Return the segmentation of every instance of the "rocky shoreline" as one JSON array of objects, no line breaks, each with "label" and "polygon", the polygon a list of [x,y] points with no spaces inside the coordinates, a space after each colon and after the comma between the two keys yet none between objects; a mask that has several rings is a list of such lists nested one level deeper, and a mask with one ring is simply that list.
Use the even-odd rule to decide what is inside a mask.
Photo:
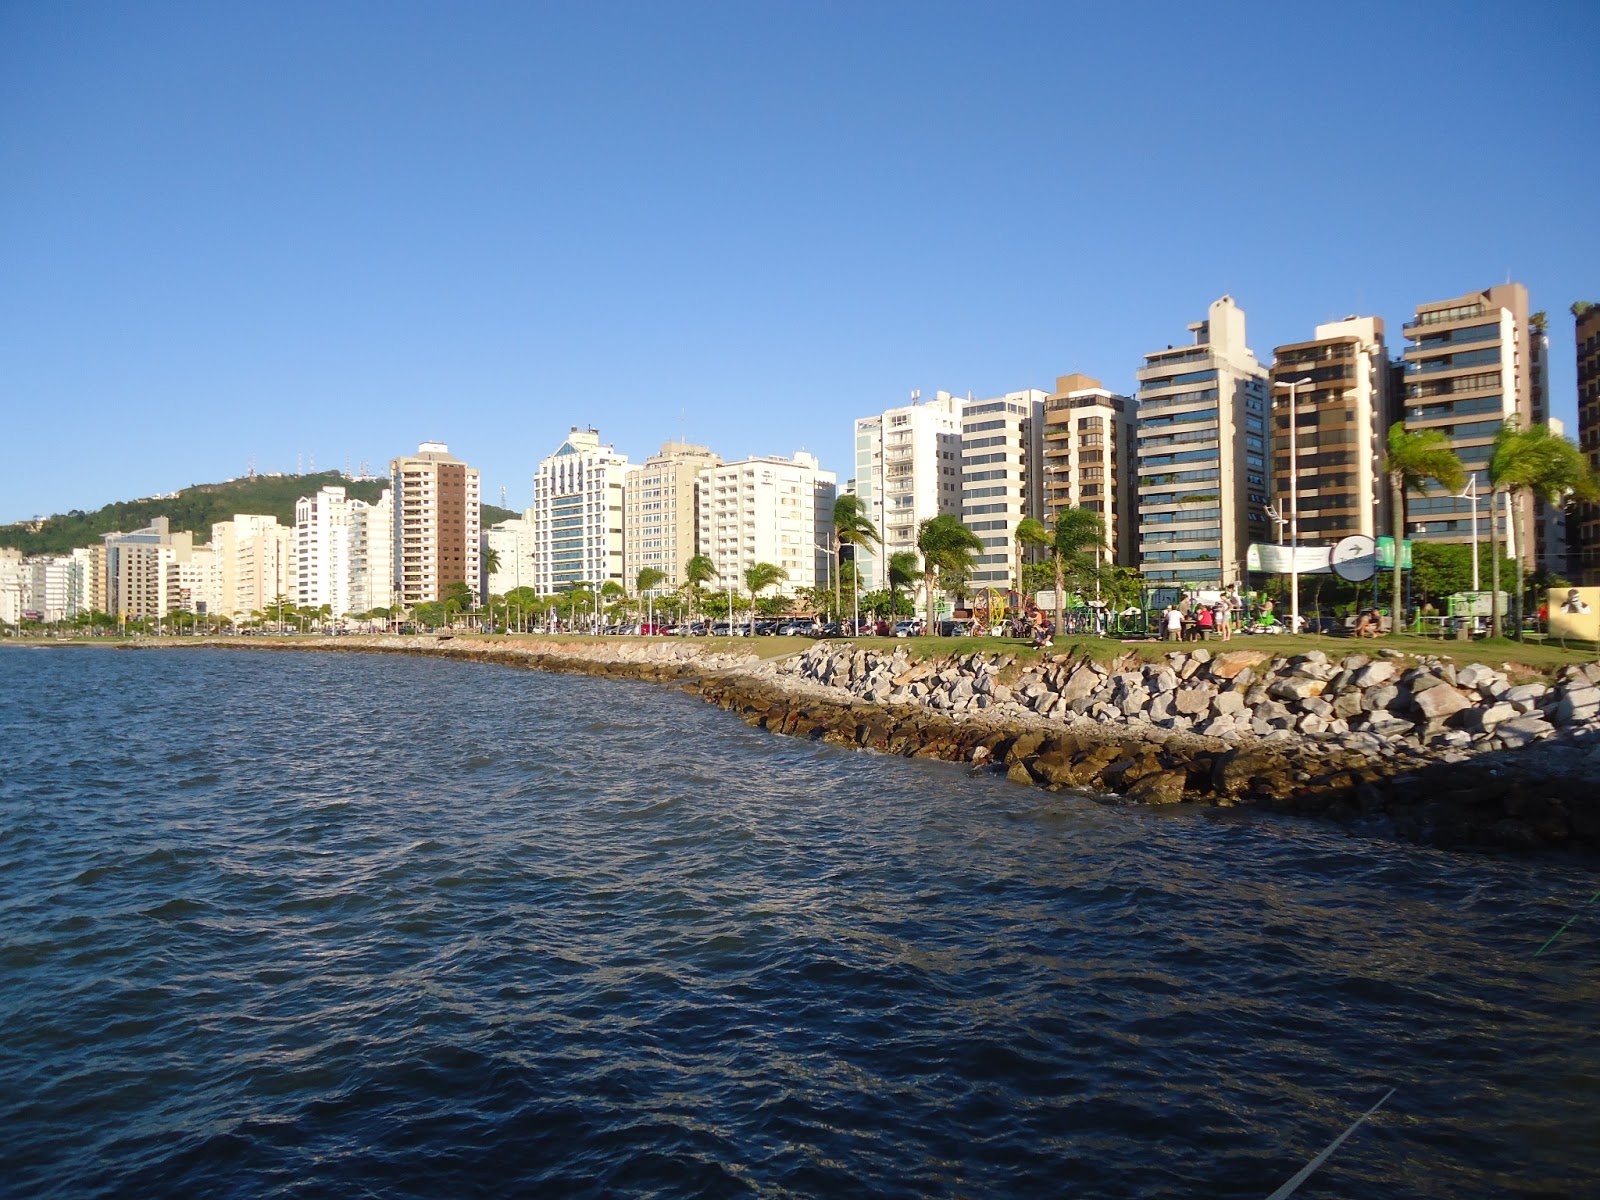
[{"label": "rocky shoreline", "polygon": [[1440,846],[1600,851],[1600,665],[1566,666],[1552,683],[1516,683],[1488,666],[1351,654],[1335,658],[1317,650],[1286,659],[1247,649],[1176,651],[1153,663],[1129,654],[1105,665],[1067,655],[1023,666],[1004,653],[915,660],[901,647],[892,652],[822,641],[779,663],[690,643],[377,636],[274,640],[178,639],[160,645],[413,654],[674,683],[764,729],[892,754],[936,758],[1005,773],[1013,782],[1051,789],[1077,789],[1134,803],[1242,806],[1390,827],[1404,840]]}]

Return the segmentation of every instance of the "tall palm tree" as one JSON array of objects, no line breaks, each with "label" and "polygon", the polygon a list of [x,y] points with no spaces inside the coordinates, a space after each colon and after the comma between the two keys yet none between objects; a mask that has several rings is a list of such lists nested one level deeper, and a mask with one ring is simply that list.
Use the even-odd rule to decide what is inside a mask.
[{"label": "tall palm tree", "polygon": [[[881,535],[867,515],[865,504],[859,496],[844,493],[836,498],[833,510],[833,530],[836,550],[846,544],[856,548],[869,544],[882,544]],[[842,608],[839,599],[839,572],[835,573],[835,608]],[[859,570],[854,577],[859,581]]]},{"label": "tall palm tree", "polygon": [[888,564],[888,584],[890,595],[891,616],[897,612],[897,596],[900,589],[914,586],[918,571],[918,555],[911,551],[898,551],[891,555]]},{"label": "tall palm tree", "polygon": [[[1514,418],[1501,427],[1492,446],[1489,467],[1491,488],[1508,491],[1520,516],[1518,535],[1520,546],[1530,548],[1535,544],[1528,519],[1532,508],[1518,503],[1524,496],[1539,495],[1555,506],[1563,503],[1569,494],[1585,500],[1595,499],[1600,489],[1579,448],[1551,432],[1547,425],[1537,423],[1524,430],[1518,429]],[[1514,631],[1519,641],[1522,637],[1523,590],[1520,579],[1514,593]],[[1498,637],[1499,553],[1493,553],[1495,576],[1495,608]]]},{"label": "tall palm tree", "polygon": [[[666,579],[666,573],[658,568],[647,567],[640,570],[636,578],[636,587],[639,597],[644,598]],[[653,603],[650,607],[650,618],[653,625]]]},{"label": "tall palm tree", "polygon": [[931,635],[936,631],[934,592],[936,581],[941,571],[970,572],[974,556],[985,548],[980,538],[954,516],[943,514],[925,520],[919,525],[917,545],[923,560],[923,572],[927,609],[927,633]]},{"label": "tall palm tree", "polygon": [[1403,422],[1396,422],[1389,429],[1385,470],[1390,484],[1393,519],[1394,554],[1391,634],[1398,634],[1403,628],[1402,553],[1404,542],[1406,494],[1421,490],[1430,479],[1452,492],[1458,492],[1465,484],[1466,472],[1444,433],[1430,428],[1407,433]]},{"label": "tall palm tree", "polygon": [[717,576],[717,572],[711,558],[703,554],[696,554],[687,561],[684,568],[685,586],[689,594],[691,617],[695,615],[698,609],[698,593],[701,586]]},{"label": "tall palm tree", "polygon": [[754,636],[756,598],[759,592],[774,584],[789,579],[788,572],[783,568],[772,563],[759,562],[744,570],[744,580],[751,596],[750,635]]},{"label": "tall palm tree", "polygon": [[1066,508],[1057,514],[1051,545],[1054,560],[1057,610],[1058,620],[1064,611],[1065,601],[1065,563],[1072,562],[1075,572],[1085,567],[1089,549],[1105,546],[1105,525],[1099,514],[1087,509],[1077,508]]},{"label": "tall palm tree", "polygon": [[1027,593],[1023,577],[1023,560],[1028,548],[1043,548],[1051,545],[1053,539],[1051,531],[1042,521],[1032,517],[1027,517],[1020,520],[1013,533],[1013,539],[1016,546],[1018,567],[1017,590],[1026,599]]}]

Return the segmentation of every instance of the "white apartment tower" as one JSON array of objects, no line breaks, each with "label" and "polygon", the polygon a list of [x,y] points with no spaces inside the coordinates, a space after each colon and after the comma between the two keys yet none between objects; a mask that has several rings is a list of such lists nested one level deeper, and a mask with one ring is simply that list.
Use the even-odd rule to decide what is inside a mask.
[{"label": "white apartment tower", "polygon": [[1242,579],[1248,543],[1267,539],[1267,373],[1246,345],[1245,314],[1228,295],[1210,304],[1207,319],[1189,325],[1193,343],[1147,354],[1139,372],[1137,470],[1140,569],[1149,582],[1184,588],[1219,587]]},{"label": "white apartment tower", "polygon": [[1014,532],[1021,519],[1037,513],[1043,448],[1044,406],[1048,394],[1039,389],[1028,389],[992,399],[970,401],[962,407],[960,448],[961,520],[983,543],[985,549],[975,557],[975,569],[970,583],[974,589],[992,588],[1004,591],[1019,584],[1021,564],[1018,560]]},{"label": "white apartment tower", "polygon": [[309,497],[299,498],[296,508],[296,603],[313,609],[326,605],[334,618],[390,607],[393,573],[393,523],[392,492],[385,490],[374,504],[349,497],[344,487],[330,484]]},{"label": "white apartment tower", "polygon": [[932,401],[923,403],[915,393],[911,404],[855,420],[855,487],[868,516],[884,539],[857,563],[861,582],[866,591],[879,588],[887,576],[886,563],[895,552],[915,551],[920,522],[937,515],[960,515],[962,506],[961,421],[965,401],[940,390]]},{"label": "white apartment tower", "polygon": [[445,443],[423,442],[415,455],[393,459],[390,466],[392,488],[394,604],[407,608],[441,600],[452,583],[463,583],[475,591],[480,583],[480,472],[450,455]]},{"label": "white apartment tower", "polygon": [[710,466],[699,475],[699,552],[708,556],[715,567],[719,586],[741,589],[744,570],[758,563],[771,563],[788,572],[783,591],[825,586],[828,579],[827,537],[831,529],[836,483],[834,474],[820,469],[814,456],[798,451],[792,459],[779,456],[755,457]]},{"label": "white apartment tower", "polygon": [[696,481],[703,472],[721,462],[720,457],[705,447],[670,441],[629,476],[624,491],[624,579],[631,592],[641,570],[652,567],[665,573],[662,589],[674,589],[682,585],[687,561],[695,555],[698,524]]},{"label": "white apartment tower", "polygon": [[572,427],[559,449],[541,462],[534,480],[534,504],[526,513],[535,525],[535,587],[540,595],[550,595],[584,583],[597,587],[610,580],[624,585],[624,486],[634,467],[610,445],[603,445],[596,430]]}]

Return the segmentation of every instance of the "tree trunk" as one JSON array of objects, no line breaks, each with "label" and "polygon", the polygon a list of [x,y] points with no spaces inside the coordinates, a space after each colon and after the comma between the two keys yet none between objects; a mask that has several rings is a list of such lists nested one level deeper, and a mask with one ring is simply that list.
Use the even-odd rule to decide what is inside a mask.
[{"label": "tree trunk", "polygon": [[1060,552],[1057,550],[1054,555],[1055,585],[1055,622],[1058,632],[1065,632],[1062,628],[1062,619],[1064,612],[1064,571]]},{"label": "tree trunk", "polygon": [[925,574],[926,605],[927,615],[927,624],[924,635],[932,636],[936,629],[936,622],[934,606],[934,594],[936,575],[932,570]]},{"label": "tree trunk", "polygon": [[1392,599],[1391,636],[1399,634],[1402,628],[1403,585],[1402,580],[1402,554],[1405,517],[1405,491],[1398,477],[1391,473],[1390,480],[1393,517],[1394,557],[1392,585]]},{"label": "tree trunk", "polygon": [[1524,587],[1523,557],[1525,552],[1531,552],[1534,545],[1532,523],[1532,504],[1527,505],[1527,520],[1523,519],[1522,505],[1517,504],[1517,495],[1512,491],[1508,496],[1508,500],[1517,516],[1518,526],[1522,533],[1518,546],[1518,552],[1514,559],[1516,584],[1512,601],[1513,627],[1513,637],[1520,642],[1524,639],[1523,629]]},{"label": "tree trunk", "polygon": [[1498,497],[1498,489],[1492,487],[1490,499],[1491,585],[1491,635],[1498,640],[1503,634],[1499,595],[1501,588],[1501,561],[1500,540],[1496,510]]}]

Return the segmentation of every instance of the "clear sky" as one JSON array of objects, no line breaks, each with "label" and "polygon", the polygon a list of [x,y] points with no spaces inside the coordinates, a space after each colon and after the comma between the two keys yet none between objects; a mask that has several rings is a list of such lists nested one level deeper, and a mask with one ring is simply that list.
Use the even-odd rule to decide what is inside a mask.
[{"label": "clear sky", "polygon": [[1128,391],[1143,353],[1182,340],[1213,298],[1231,292],[1246,311],[1257,356],[1348,313],[1382,315],[1394,346],[1413,306],[1517,278],[1552,319],[1554,414],[1574,420],[1573,300],[1599,298],[1600,3],[1282,4],[591,3],[105,3],[0,5],[0,521],[150,494],[257,471],[373,465],[434,438],[482,470],[486,498],[526,506],[537,462],[582,424],[639,462],[668,438],[703,442],[727,457],[810,449],[843,480],[851,474],[851,420],[937,389],[993,396],[1080,370]]}]

